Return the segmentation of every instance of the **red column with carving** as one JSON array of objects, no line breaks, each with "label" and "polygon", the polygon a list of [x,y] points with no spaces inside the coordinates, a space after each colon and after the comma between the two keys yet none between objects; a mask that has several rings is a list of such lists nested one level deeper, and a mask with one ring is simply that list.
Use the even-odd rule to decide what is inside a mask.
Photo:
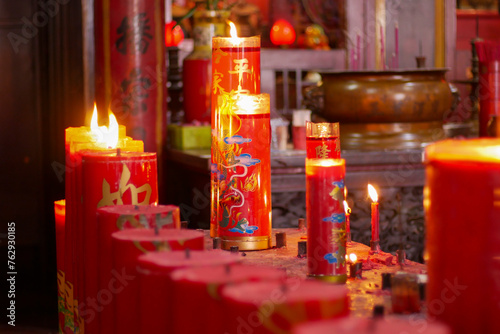
[{"label": "red column with carving", "polygon": [[115,114],[119,123],[126,126],[128,135],[138,140],[143,140],[145,144],[145,151],[161,153],[161,149],[164,143],[166,119],[166,75],[164,33],[164,0],[145,0],[141,1],[121,0],[96,0],[94,5],[95,37],[95,91],[98,110],[105,112],[110,108]]}]

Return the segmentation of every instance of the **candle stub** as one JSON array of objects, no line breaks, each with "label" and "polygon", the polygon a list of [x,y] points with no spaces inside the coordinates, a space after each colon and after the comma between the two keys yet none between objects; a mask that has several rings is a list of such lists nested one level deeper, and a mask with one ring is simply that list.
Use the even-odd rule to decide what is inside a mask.
[{"label": "candle stub", "polygon": [[301,258],[306,257],[307,255],[307,241],[299,241],[298,244],[298,257]]},{"label": "candle stub", "polygon": [[221,249],[221,238],[219,237],[214,237],[213,240],[213,249]]},{"label": "candle stub", "polygon": [[188,227],[188,221],[181,221],[181,229],[187,229]]},{"label": "candle stub", "polygon": [[286,233],[284,232],[276,232],[276,247],[279,248],[286,248],[287,244],[286,237]]}]

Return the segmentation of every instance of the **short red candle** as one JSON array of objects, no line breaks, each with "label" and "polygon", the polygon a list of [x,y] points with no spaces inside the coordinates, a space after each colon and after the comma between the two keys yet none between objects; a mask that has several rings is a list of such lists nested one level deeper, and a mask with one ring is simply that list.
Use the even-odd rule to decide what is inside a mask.
[{"label": "short red candle", "polygon": [[[160,229],[176,229],[180,228],[180,212],[179,207],[171,205],[116,205],[102,207],[97,209],[97,235],[98,265],[98,282],[97,291],[110,290],[109,286],[113,279],[112,272],[113,262],[111,253],[112,245],[111,234],[117,231],[132,228],[146,228],[153,229],[156,227]],[[102,333],[112,333],[114,328],[114,315],[112,307],[104,305],[102,311],[98,313],[99,326]]]},{"label": "short red candle", "polygon": [[[232,93],[241,94],[260,94],[260,36],[237,38],[239,37],[214,37],[212,40],[212,82],[211,105],[211,124],[212,132],[215,133],[220,127],[220,119],[217,112],[220,95]],[[210,233],[211,237],[216,237],[218,232],[217,221],[217,206],[218,202],[216,197],[218,184],[216,178],[216,174],[212,172],[212,207]],[[217,149],[214,153],[214,146],[212,143],[212,149],[211,160],[212,164],[216,164]],[[235,29],[231,33],[232,36],[236,36]]]},{"label": "short red candle", "polygon": [[[140,333],[165,333],[172,332],[172,310],[179,305],[173,303],[173,288],[170,275],[176,269],[197,267],[204,266],[231,265],[241,261],[242,257],[237,253],[232,253],[220,250],[214,250],[212,251],[191,251],[187,255],[185,251],[170,251],[152,252],[139,256],[138,261],[139,281],[140,285],[139,290],[139,305]],[[200,302],[196,301],[193,305],[196,305]],[[200,322],[198,315],[196,321]],[[206,328],[209,324],[204,324]],[[181,302],[184,306],[185,301]]]},{"label": "short red candle", "polygon": [[346,242],[345,215],[343,206],[344,194],[345,160],[341,159],[306,159],[306,188],[307,236],[308,272],[309,276],[336,282],[343,283],[347,280],[346,257]]},{"label": "short red candle", "polygon": [[322,159],[338,159],[341,157],[339,133],[339,123],[320,123],[306,122],[306,156],[311,159],[315,158]]},{"label": "short red candle", "polygon": [[[82,241],[82,251],[79,262],[82,269],[84,284],[84,300],[89,306],[89,299],[95,299],[99,297],[98,280],[98,270],[99,252],[97,244],[98,236],[96,212],[98,207],[123,204],[144,205],[158,202],[157,168],[156,153],[122,152],[115,150],[108,151],[96,152],[88,151],[82,153],[82,165],[81,169],[82,183],[82,213],[83,217],[82,232],[79,237]],[[86,328],[94,328],[99,322],[99,312],[89,312],[85,318]]]},{"label": "short red candle", "polygon": [[338,319],[326,320],[301,324],[295,327],[291,334],[322,334],[326,333],[347,334],[357,333],[358,334],[400,334],[404,333],[411,334],[451,334],[450,328],[444,324],[428,320],[420,322],[412,318],[406,318],[386,317],[377,319],[352,317]]},{"label": "short red candle", "polygon": [[172,273],[171,277],[173,282],[173,305],[189,305],[189,312],[182,308],[176,307],[172,307],[172,312],[174,321],[172,333],[204,333],[217,334],[224,333],[223,324],[231,319],[227,317],[228,313],[224,312],[220,300],[220,292],[225,285],[246,282],[268,281],[268,280],[284,282],[286,275],[285,271],[272,267],[240,265],[234,265],[229,268],[222,266],[203,267],[180,269]]},{"label": "short red candle", "polygon": [[198,231],[185,229],[181,230],[173,229],[166,230],[166,229],[159,230],[157,235],[154,231],[147,229],[129,229],[116,232],[112,234],[112,246],[113,268],[115,272],[122,276],[123,289],[118,293],[114,297],[111,304],[115,312],[115,330],[111,333],[139,333],[139,318],[137,312],[137,306],[139,303],[139,282],[137,269],[138,257],[142,254],[153,251],[168,250],[184,250],[187,248],[191,250],[204,250],[204,234]]},{"label": "short red candle", "polygon": [[224,319],[226,324],[225,333],[252,333],[256,334],[289,333],[294,326],[310,321],[343,317],[349,315],[349,301],[347,288],[343,285],[335,285],[313,280],[303,280],[295,277],[288,279],[286,283],[274,281],[243,283],[226,286],[221,293],[225,307]]},{"label": "short red candle", "polygon": [[499,282],[500,270],[500,139],[472,139],[470,140],[448,140],[429,145],[426,149],[426,185],[424,191],[424,204],[426,223],[426,248],[428,259],[427,309],[430,317],[434,317],[450,325],[455,333],[500,333],[500,286]]}]

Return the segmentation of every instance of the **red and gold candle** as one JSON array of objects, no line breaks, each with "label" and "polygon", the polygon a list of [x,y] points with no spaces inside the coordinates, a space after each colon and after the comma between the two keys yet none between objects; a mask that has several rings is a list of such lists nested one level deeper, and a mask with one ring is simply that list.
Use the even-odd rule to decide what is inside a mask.
[{"label": "red and gold candle", "polygon": [[222,289],[222,297],[225,308],[225,329],[222,333],[252,333],[256,334],[289,333],[295,325],[307,322],[345,317],[349,315],[349,300],[347,288],[343,285],[335,285],[312,280],[302,280],[296,277],[291,277],[286,282],[272,281],[243,283],[229,285]]},{"label": "red and gold candle", "polygon": [[320,123],[306,122],[306,157],[312,159],[316,158],[319,159],[339,159],[341,155],[339,133],[339,123]]},{"label": "red and gold candle", "polygon": [[138,257],[143,254],[154,251],[169,251],[190,249],[191,250],[204,250],[204,233],[197,231],[184,229],[180,230],[174,229],[163,229],[156,231],[148,229],[129,229],[116,232],[112,234],[112,247],[113,271],[122,277],[123,289],[118,293],[114,297],[111,304],[114,310],[115,324],[115,330],[111,333],[139,333],[139,318],[137,312],[137,306],[139,302],[139,281],[137,269],[138,261]]},{"label": "red and gold candle", "polygon": [[221,291],[224,286],[245,282],[276,281],[285,284],[286,272],[274,267],[239,265],[231,266],[217,266],[180,269],[173,272],[171,276],[173,287],[173,296],[172,305],[191,305],[188,313],[184,308],[172,307],[173,323],[172,333],[199,333],[214,334],[225,333],[224,324],[231,320],[229,312],[225,311],[221,303]]},{"label": "red and gold candle", "polygon": [[[82,152],[82,166],[81,170],[82,180],[82,213],[83,217],[82,232],[79,237],[82,241],[82,250],[79,261],[84,264],[80,266],[84,275],[84,300],[93,299],[98,299],[98,266],[99,258],[98,243],[98,233],[96,212],[99,207],[124,204],[145,205],[157,203],[158,199],[157,166],[156,153],[128,152],[122,152],[118,149],[99,152]],[[85,320],[87,329],[94,329],[99,322],[99,312],[93,318],[90,314]]]},{"label": "red and gold candle", "polygon": [[212,190],[215,191],[216,212],[218,234],[222,241],[222,249],[228,249],[232,246],[238,246],[240,250],[251,250],[266,249],[271,246],[271,178],[270,155],[270,110],[268,94],[253,95],[249,94],[221,96],[217,113],[219,127],[215,131],[216,135],[212,139],[212,158],[213,162],[211,172],[216,181]]},{"label": "red and gold candle", "polygon": [[[211,266],[225,266],[232,265],[241,261],[242,257],[237,253],[232,253],[220,250],[214,250],[212,251],[191,251],[187,253],[184,251],[168,251],[152,252],[139,256],[138,263],[139,281],[140,285],[139,290],[139,305],[140,333],[164,333],[173,332],[174,313],[186,313],[185,309],[179,308],[178,304],[174,304],[173,293],[177,287],[172,285],[170,274],[177,269],[202,267]],[[201,300],[197,300],[190,304],[190,308],[199,305],[206,310],[196,315],[196,320],[193,321],[203,326],[203,329],[211,328],[208,322],[203,322],[203,319],[207,313],[206,305],[201,306]],[[189,291],[187,295],[188,299],[196,294],[194,291]],[[185,305],[190,301],[183,298],[181,304]],[[203,291],[199,298],[205,295],[208,291]],[[194,310],[187,312],[192,315],[195,315]],[[181,332],[188,332],[184,328]],[[194,324],[188,324],[188,326],[194,326]]]},{"label": "red and gold candle", "polygon": [[378,252],[380,251],[379,228],[379,211],[378,194],[375,188],[370,184],[368,184],[368,189],[369,195],[372,200],[371,207],[371,239],[370,243],[371,251]]},{"label": "red and gold candle", "polygon": [[[212,93],[211,114],[212,142],[218,139],[217,132],[221,126],[221,122],[218,111],[219,96],[230,94],[260,94],[260,36],[246,37],[238,38],[234,24],[231,23],[231,37],[214,37],[212,40]],[[217,207],[219,195],[218,188],[217,173],[212,173],[212,198],[211,229],[210,234],[212,237],[217,236]],[[216,164],[217,153],[213,151],[214,149],[214,144],[212,144],[212,164]]]},{"label": "red and gold candle", "polygon": [[471,139],[469,140],[446,140],[429,145],[426,149],[426,184],[424,190],[424,204],[426,223],[426,251],[428,258],[427,310],[430,317],[434,317],[450,325],[455,333],[500,333],[500,243],[500,139]]},{"label": "red and gold candle", "polygon": [[308,276],[339,283],[345,283],[347,279],[346,260],[346,239],[345,216],[343,204],[344,194],[345,160],[341,159],[314,159],[306,158],[306,196],[307,232]]},{"label": "red and gold candle", "polygon": [[[113,280],[112,270],[113,266],[112,254],[112,233],[116,232],[120,230],[135,228],[162,229],[180,229],[180,212],[179,207],[171,205],[154,205],[122,205],[106,206],[98,208],[96,212],[97,216],[97,245],[98,257],[97,261],[98,271],[98,282],[97,291],[111,291],[110,284]],[[102,305],[102,310],[98,315],[100,332],[105,333],[112,333],[114,328],[114,313],[112,307],[106,305]]]}]

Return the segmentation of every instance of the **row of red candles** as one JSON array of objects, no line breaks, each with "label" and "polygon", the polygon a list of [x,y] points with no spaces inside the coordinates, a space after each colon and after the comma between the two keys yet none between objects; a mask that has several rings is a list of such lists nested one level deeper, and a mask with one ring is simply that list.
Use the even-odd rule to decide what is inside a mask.
[{"label": "row of red candles", "polygon": [[[359,332],[374,332],[374,327],[356,318],[350,318],[348,290],[345,285],[333,285],[313,280],[304,280],[297,277],[288,277],[285,270],[271,267],[246,265],[239,254],[218,250],[204,251],[204,233],[193,230],[180,230],[179,208],[171,205],[119,205],[97,208],[97,221],[99,228],[98,243],[104,248],[110,243],[110,252],[101,252],[96,273],[100,289],[95,298],[88,299],[86,305],[80,309],[80,315],[86,324],[76,329],[62,327],[63,332],[114,333],[260,333],[320,333],[329,328],[349,332],[355,329]],[[391,333],[410,328],[408,321],[392,319],[378,323],[376,332]],[[441,333],[449,333],[446,327],[430,324],[428,329]],[[59,210],[57,216],[59,229],[64,229],[64,211]],[[319,323],[313,321],[338,319]],[[137,228],[139,223],[144,228]]]}]

